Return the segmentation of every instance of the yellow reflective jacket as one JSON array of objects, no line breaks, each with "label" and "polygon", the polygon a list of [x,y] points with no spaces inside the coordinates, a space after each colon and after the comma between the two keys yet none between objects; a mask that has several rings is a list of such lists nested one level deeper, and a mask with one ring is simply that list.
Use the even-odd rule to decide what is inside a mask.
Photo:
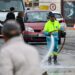
[{"label": "yellow reflective jacket", "polygon": [[56,20],[53,22],[52,22],[49,20],[48,20],[45,25],[44,27],[44,31],[47,32],[54,32],[59,30],[60,28],[60,23]]}]

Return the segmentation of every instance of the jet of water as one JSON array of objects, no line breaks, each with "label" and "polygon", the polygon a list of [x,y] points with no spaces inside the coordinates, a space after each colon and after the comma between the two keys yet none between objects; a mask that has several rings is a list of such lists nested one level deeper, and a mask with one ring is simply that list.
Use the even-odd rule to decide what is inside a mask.
[{"label": "jet of water", "polygon": [[47,58],[51,55],[49,54],[52,54],[54,47],[54,36],[52,34],[50,38],[51,38],[51,43],[50,48],[48,52],[41,62],[41,65],[49,59]]}]

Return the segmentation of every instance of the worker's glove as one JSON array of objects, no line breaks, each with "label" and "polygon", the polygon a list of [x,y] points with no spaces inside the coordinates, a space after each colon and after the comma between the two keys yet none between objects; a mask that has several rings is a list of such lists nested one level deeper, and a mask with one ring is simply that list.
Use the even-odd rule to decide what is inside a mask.
[{"label": "worker's glove", "polygon": [[42,75],[48,75],[46,70]]},{"label": "worker's glove", "polygon": [[58,32],[60,37],[62,37],[62,38],[66,36],[66,32],[61,30],[58,31],[60,32]]}]

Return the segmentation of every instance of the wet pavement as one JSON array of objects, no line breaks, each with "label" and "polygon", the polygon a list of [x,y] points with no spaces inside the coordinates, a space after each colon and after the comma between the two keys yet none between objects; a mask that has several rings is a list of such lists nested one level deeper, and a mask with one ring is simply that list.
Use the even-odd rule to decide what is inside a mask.
[{"label": "wet pavement", "polygon": [[[59,65],[55,65],[53,64],[49,65],[45,63],[42,67],[45,71],[46,69],[48,73],[48,75],[75,75],[75,31],[73,30],[67,30],[67,34],[66,41],[64,47],[58,56],[58,59]],[[47,54],[48,50],[46,45],[39,45],[35,46],[36,48],[39,52],[41,60],[45,58],[43,57]]]},{"label": "wet pavement", "polygon": [[[55,65],[53,64],[51,65],[45,64],[42,68],[48,72],[48,75],[75,75],[75,30],[67,30],[67,35],[65,44],[63,49],[58,56],[58,59],[59,65]],[[38,51],[40,55],[41,60],[45,58],[43,57],[47,54],[48,50],[46,45],[33,45]],[[2,46],[4,41],[1,39],[0,40],[0,48]]]}]

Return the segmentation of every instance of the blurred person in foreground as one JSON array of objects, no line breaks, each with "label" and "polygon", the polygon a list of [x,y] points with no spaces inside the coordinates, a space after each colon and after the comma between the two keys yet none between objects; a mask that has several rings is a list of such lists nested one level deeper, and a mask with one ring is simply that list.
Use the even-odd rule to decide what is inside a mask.
[{"label": "blurred person in foreground", "polygon": [[58,36],[58,32],[60,29],[60,24],[55,18],[54,14],[51,12],[50,12],[48,16],[48,20],[49,19],[46,23],[44,27],[44,30],[43,31],[46,36],[47,44],[48,50],[50,48],[51,42],[51,37],[50,39],[51,33],[54,37],[54,47],[53,51],[50,55],[48,60],[51,65],[52,60],[52,56],[53,56],[54,62],[54,64],[57,64],[57,60],[58,50],[58,43],[59,37]]},{"label": "blurred person in foreground", "polygon": [[3,29],[2,27],[2,33],[4,36],[5,43],[3,47],[1,48],[0,53],[0,75],[41,75],[39,64],[39,57],[38,53],[35,48],[26,44],[25,43],[23,40],[23,39],[20,33],[21,32],[19,24],[15,21],[9,20],[11,21],[6,21],[8,22],[4,23]]}]

